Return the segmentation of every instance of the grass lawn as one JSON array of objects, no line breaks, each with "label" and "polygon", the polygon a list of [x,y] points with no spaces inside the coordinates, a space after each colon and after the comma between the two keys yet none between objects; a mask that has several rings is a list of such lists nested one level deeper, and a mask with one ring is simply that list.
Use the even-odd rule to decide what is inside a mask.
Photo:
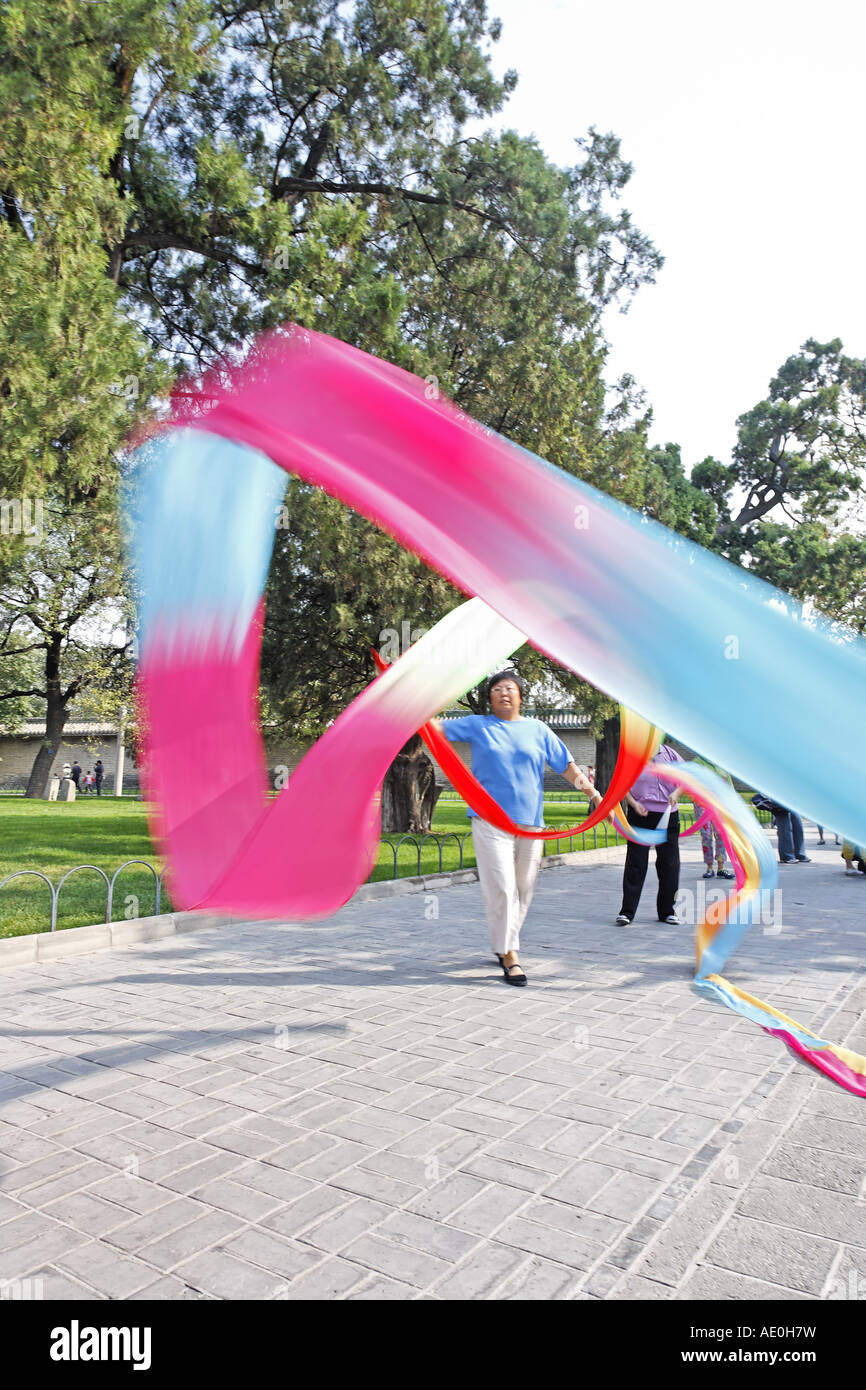
[{"label": "grass lawn", "polygon": [[[16,797],[0,798],[0,878],[23,869],[42,870],[55,885],[69,868],[85,863],[103,870],[109,879],[125,860],[143,859],[160,871],[164,861],[154,852],[148,832],[147,809],[143,802],[122,798],[79,798],[73,803],[47,802]],[[465,802],[453,796],[440,798],[434,818],[434,833],[440,837],[441,855],[436,839],[428,839],[419,846],[398,835],[387,836],[380,846],[377,864],[370,876],[371,882],[396,877],[404,877],[450,870],[460,867],[460,841],[463,837],[463,867],[476,866]],[[24,878],[0,888],[0,938],[49,929],[50,895],[47,885],[37,878]],[[106,887],[103,878],[91,871],[80,871],[65,882],[59,897],[57,924],[58,929],[105,921]],[[146,868],[131,866],[120,874],[114,888],[112,920],[153,914],[155,907],[154,877]],[[557,793],[545,800],[545,822],[554,828],[579,822],[586,815],[586,800],[576,795]],[[621,843],[609,825],[602,825],[584,837],[544,843],[546,855]],[[163,891],[159,910],[173,910],[167,892]],[[691,808],[682,806],[687,818]]]},{"label": "grass lawn", "polygon": [[[145,804],[137,800],[81,797],[74,802],[50,802],[12,798],[0,799],[0,878],[19,870],[40,870],[56,885],[68,869],[83,863],[102,869],[109,879],[124,861],[138,858],[153,864],[159,873],[163,862],[155,855],[148,832]],[[29,876],[0,887],[0,938],[49,929],[51,894],[45,882]],[[97,873],[80,871],[66,881],[59,896],[57,928],[83,925],[105,920],[106,884]],[[115,883],[112,920],[153,914],[155,899],[153,875],[145,868],[133,866],[123,871]],[[163,894],[161,910],[170,910],[167,894]]]}]

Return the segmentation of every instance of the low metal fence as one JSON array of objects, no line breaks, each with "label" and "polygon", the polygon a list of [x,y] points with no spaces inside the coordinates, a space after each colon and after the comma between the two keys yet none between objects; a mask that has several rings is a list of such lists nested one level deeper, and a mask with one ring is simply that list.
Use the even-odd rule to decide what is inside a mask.
[{"label": "low metal fence", "polygon": [[[457,832],[431,832],[401,835],[396,841],[384,837],[380,843],[380,854],[391,852],[391,863],[377,864],[368,881],[384,867],[390,867],[393,880],[406,875],[406,860],[400,861],[400,855],[408,846],[409,865],[414,855],[416,877],[422,874],[422,854],[432,845],[436,853],[436,867],[433,871],[444,872],[467,867],[464,856],[466,842],[471,839],[471,830],[461,834]],[[65,872],[56,884],[43,872],[30,869],[16,871],[0,880],[0,889],[14,880],[33,876],[46,884],[50,893],[50,931],[56,931],[60,893],[69,878],[82,871],[94,872],[103,879],[106,891],[105,923],[111,923],[116,881],[125,869],[136,866],[148,869],[154,879],[155,914],[159,916],[166,869],[159,871],[148,861],[134,859],[123,862],[109,878],[104,869],[88,864],[76,865]],[[608,848],[625,842],[608,821],[604,820],[587,831],[568,836],[568,850],[563,839],[542,842],[544,857],[574,851],[576,841],[581,841],[586,849]],[[680,829],[687,829],[696,822],[694,808],[687,806],[680,810]],[[450,841],[457,856],[457,864],[444,864],[443,855]],[[772,817],[768,811],[755,811],[762,825],[769,827]],[[578,816],[585,812],[578,806]]]},{"label": "low metal fence", "polygon": [[50,922],[50,931],[56,931],[60,892],[63,886],[72,875],[84,871],[93,871],[102,878],[106,887],[106,907],[104,920],[106,924],[111,923],[115,885],[118,877],[123,870],[132,866],[139,866],[149,869],[154,879],[155,899],[155,914],[159,916],[165,868],[160,872],[149,862],[135,859],[126,861],[117,868],[110,879],[103,869],[93,865],[85,864],[75,866],[66,871],[55,885],[44,872],[30,869],[16,871],[0,880],[0,888],[16,879],[32,876],[42,880],[48,887],[51,897]]}]

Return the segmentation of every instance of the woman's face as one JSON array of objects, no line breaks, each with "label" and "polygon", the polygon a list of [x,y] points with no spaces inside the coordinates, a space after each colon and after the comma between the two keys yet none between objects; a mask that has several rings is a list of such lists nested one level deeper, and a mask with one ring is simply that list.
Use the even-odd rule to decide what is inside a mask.
[{"label": "woman's face", "polygon": [[520,690],[515,681],[508,679],[503,679],[495,684],[490,691],[490,702],[492,713],[499,718],[510,718],[519,713],[521,700]]}]

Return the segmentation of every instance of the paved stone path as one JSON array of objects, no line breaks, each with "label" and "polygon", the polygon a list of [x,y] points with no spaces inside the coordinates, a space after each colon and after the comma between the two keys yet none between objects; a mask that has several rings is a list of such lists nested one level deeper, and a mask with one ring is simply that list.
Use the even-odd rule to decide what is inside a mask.
[{"label": "paved stone path", "polygon": [[[507,987],[488,953],[478,884],[350,906],[327,923],[223,928],[41,966],[9,968],[0,978],[0,1281],[40,1279],[44,1298],[387,1299],[768,1298],[866,1297],[866,1106],[794,1060],[777,1040],[691,992],[691,931],[655,922],[652,868],[638,919],[627,931],[613,927],[621,871],[613,865],[543,872],[523,942],[529,988]],[[845,880],[838,848],[815,849],[811,866],[782,867],[782,928],[754,928],[727,975],[835,1041],[866,1050],[864,962],[866,877]],[[688,844],[681,882],[692,893],[703,887],[696,848]]]}]

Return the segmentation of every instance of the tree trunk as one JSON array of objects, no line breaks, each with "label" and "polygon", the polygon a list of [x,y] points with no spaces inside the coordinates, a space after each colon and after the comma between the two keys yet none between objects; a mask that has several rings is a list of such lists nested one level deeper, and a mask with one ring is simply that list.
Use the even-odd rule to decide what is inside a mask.
[{"label": "tree trunk", "polygon": [[46,734],[38,750],[24,794],[26,798],[44,798],[47,791],[52,765],[62,743],[63,732],[67,716],[67,706],[63,698],[60,681],[60,637],[50,640],[46,653]]},{"label": "tree trunk", "polygon": [[603,795],[606,791],[612,778],[618,754],[620,734],[620,717],[618,713],[604,721],[602,737],[596,740],[595,786]]},{"label": "tree trunk", "polygon": [[382,833],[423,833],[431,829],[433,813],[441,790],[436,784],[434,765],[424,751],[424,745],[419,735],[415,733],[401,750],[389,768],[383,783],[381,804],[382,820]]}]

